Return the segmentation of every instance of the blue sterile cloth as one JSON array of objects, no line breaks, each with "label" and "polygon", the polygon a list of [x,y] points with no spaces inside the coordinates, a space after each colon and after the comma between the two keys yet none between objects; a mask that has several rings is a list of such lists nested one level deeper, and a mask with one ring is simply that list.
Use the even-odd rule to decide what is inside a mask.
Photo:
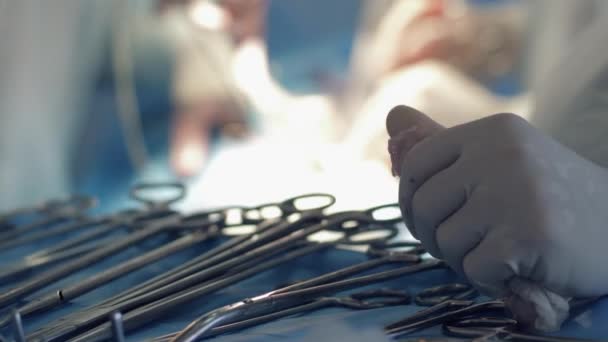
[{"label": "blue sterile cloth", "polygon": [[[339,308],[329,308],[287,318],[244,330],[237,333],[216,337],[216,341],[334,341],[340,339],[359,341],[388,339],[380,332],[383,326],[405,317],[422,308],[411,305],[361,311]],[[357,252],[334,249],[305,256],[224,289],[212,295],[199,299],[166,314],[164,318],[136,331],[127,333],[128,341],[137,341],[177,331],[202,314],[215,308],[301,280],[309,278],[367,260],[367,256]],[[25,333],[30,333],[47,323],[60,317],[91,305],[188,260],[220,241],[205,243],[143,268],[93,291],[54,311],[24,319]],[[608,336],[608,300],[603,300],[592,306],[588,311],[566,323],[557,336],[583,337],[599,339]],[[432,270],[411,275],[365,288],[352,290],[351,292],[377,287],[408,290],[412,295],[425,288],[440,284],[458,281],[454,274],[447,270]],[[111,257],[70,277],[49,286],[37,293],[52,291],[108,268],[168,241],[169,237],[159,236]],[[0,268],[13,263],[16,258],[43,246],[39,244],[16,250],[0,252]],[[439,326],[418,333],[413,336],[440,336]],[[8,286],[0,284],[0,292]],[[6,335],[10,336],[10,331],[4,331]]]}]

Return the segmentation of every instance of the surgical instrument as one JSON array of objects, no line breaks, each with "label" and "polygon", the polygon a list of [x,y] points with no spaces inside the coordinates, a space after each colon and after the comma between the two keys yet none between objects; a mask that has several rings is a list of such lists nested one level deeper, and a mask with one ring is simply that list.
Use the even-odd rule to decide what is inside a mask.
[{"label": "surgical instrument", "polygon": [[[386,271],[382,271],[377,273],[339,281],[284,293],[279,293],[275,295],[257,300],[254,299],[252,309],[265,309],[272,308],[276,310],[294,305],[298,303],[304,303],[313,299],[334,293],[336,293],[363,286],[398,278],[406,275],[437,268],[444,267],[442,262],[435,260],[428,260],[420,263],[401,267]],[[72,341],[94,341],[98,340],[107,334],[107,327],[102,330],[98,328],[80,336]],[[209,321],[214,321],[219,317],[223,316],[224,310],[218,310],[210,313],[200,320],[197,320],[197,334],[199,333],[198,327],[205,327]],[[234,318],[233,313],[236,311],[227,310],[230,317]],[[250,301],[243,301],[238,304],[246,305]],[[248,313],[254,313],[255,311],[244,310]],[[161,307],[167,302],[160,303]],[[128,313],[124,318],[128,318]],[[128,324],[128,320],[124,323]]]},{"label": "surgical instrument", "polygon": [[[516,320],[506,317],[483,316],[488,313],[485,306],[492,302],[486,302],[467,307],[452,313],[445,314],[442,329],[445,335],[455,337],[472,339],[475,341],[485,341],[502,340],[532,342],[590,342],[594,340],[580,339],[569,337],[558,337],[538,335],[517,331],[518,325]],[[481,311],[482,316],[478,315],[477,311]]]},{"label": "surgical instrument", "polygon": [[[144,204],[146,208],[144,211],[132,209],[122,210],[117,213],[96,218],[91,218],[78,216],[76,220],[38,232],[23,236],[17,236],[13,239],[0,243],[0,248],[4,250],[42,239],[63,234],[81,229],[88,229],[90,230],[72,238],[63,241],[50,248],[40,251],[28,256],[20,263],[0,272],[0,280],[6,280],[26,274],[35,269],[88,252],[105,243],[100,238],[108,235],[120,228],[127,227],[139,217],[150,216],[153,211],[166,210],[173,204],[185,196],[185,187],[180,183],[165,182],[161,183],[138,183],[131,188],[130,194],[131,198]],[[41,210],[53,212],[60,210],[65,213],[71,210],[77,212],[86,209],[89,204],[83,196],[74,196],[64,201],[53,201],[42,206]],[[169,196],[162,199],[149,198],[151,190],[158,192],[169,192]],[[87,246],[82,244],[89,241],[94,241]]]},{"label": "surgical instrument", "polygon": [[[107,242],[103,238],[113,233],[118,229],[129,225],[139,214],[140,217],[143,213],[135,210],[125,210],[112,215],[90,221],[85,224],[76,220],[73,224],[62,226],[56,226],[62,230],[47,230],[26,237],[22,240],[13,240],[8,243],[15,242],[19,244],[25,240],[35,240],[75,229],[87,228],[91,230],[57,243],[52,247],[41,250],[26,256],[19,262],[1,271],[0,272],[0,280],[6,282],[10,280],[15,280],[39,268],[57,263],[57,262],[78,256],[86,253],[102,245]],[[31,237],[35,239],[28,239]]]},{"label": "surgical instrument", "polygon": [[[12,289],[0,294],[0,307],[11,304],[32,293],[60,279],[125,249],[148,238],[163,232],[169,232],[179,221],[179,215],[170,211],[162,213],[154,213],[149,217],[142,218],[138,221],[146,226],[122,240],[118,241],[114,244],[100,247],[76,259],[70,261],[44,272]],[[142,222],[147,218],[154,222],[146,224]],[[165,217],[160,221],[161,216]]]},{"label": "surgical instrument", "polygon": [[[281,208],[282,215],[290,215],[322,210],[335,202],[335,197],[325,194],[307,194],[288,199],[275,206]],[[238,210],[241,214],[240,218],[231,221],[217,222],[217,228],[216,232],[220,233],[226,230],[239,225],[257,223],[264,219],[265,212],[262,208],[266,208],[271,205],[259,206],[261,207],[251,208],[232,207],[211,211],[217,213],[222,213],[226,212],[225,216],[227,220],[229,215],[228,211]],[[216,254],[220,253],[241,243],[249,238],[257,236],[256,234],[277,225],[279,223],[276,219],[264,220],[266,221],[257,227],[257,231],[249,235],[236,237],[205,253],[182,266],[177,268],[176,271],[192,266]],[[150,281],[139,286],[129,290],[119,296],[115,296],[99,304],[104,305],[119,299],[124,301],[127,295],[136,296],[138,291],[151,283]],[[258,213],[257,218],[252,218],[250,213]],[[164,279],[162,275],[151,280]],[[310,207],[310,200],[317,203]],[[149,292],[150,288],[146,288],[142,293]],[[217,258],[212,261],[218,261]]]},{"label": "surgical instrument", "polygon": [[[55,291],[45,296],[30,300],[28,304],[20,308],[21,315],[25,315],[50,309],[60,304],[68,301],[92,290],[114,279],[140,267],[155,261],[159,259],[210,238],[214,238],[222,234],[222,229],[232,227],[230,223],[216,221],[217,226],[204,232],[199,231],[195,231],[180,238],[166,245],[104,271],[67,288]],[[212,211],[195,214],[181,219],[179,224],[182,226],[190,225],[194,228],[201,224],[201,218],[206,224],[206,220],[213,215],[221,215],[223,210],[218,211]]]},{"label": "surgical instrument", "polygon": [[[203,269],[237,256],[247,251],[283,236],[289,234],[298,229],[303,225],[321,222],[326,216],[321,212],[335,203],[335,197],[328,194],[313,193],[293,197],[279,203],[267,204],[251,208],[236,208],[241,211],[241,217],[236,221],[245,224],[258,224],[265,221],[251,234],[234,238],[207,252],[191,261],[185,265],[154,278],[120,296],[121,299],[130,298],[149,292],[188,276]],[[293,216],[302,216],[296,222],[289,222],[289,218]],[[267,216],[268,211],[272,212],[273,207],[275,212],[273,216]],[[235,209],[231,208],[222,211]]]},{"label": "surgical instrument", "polygon": [[[320,244],[327,247],[337,244],[365,244],[367,240],[361,242],[353,241],[353,237],[361,235],[365,230],[364,223],[376,223],[375,219],[370,215],[376,210],[383,209],[386,205],[363,212],[357,212],[334,214],[325,222],[309,226],[305,226],[311,218],[316,221],[319,217],[317,213],[309,213],[293,223],[288,222],[264,232],[258,236],[254,236],[248,241],[225,251],[226,253],[216,254],[202,265],[198,265],[201,271],[180,279],[176,279],[170,286],[181,289],[213,276],[221,270],[230,269],[250,260],[255,257],[262,256],[279,248],[285,248],[319,231],[326,229],[332,229],[341,224],[356,222],[357,225],[344,230],[344,237],[333,241],[329,244]],[[367,231],[380,231],[389,232],[389,236],[382,237],[386,239],[393,236],[398,232],[392,227],[377,227]],[[393,223],[394,219],[392,218],[383,223]],[[283,237],[276,239],[280,233]],[[262,246],[261,242],[269,242]]]},{"label": "surgical instrument", "polygon": [[291,308],[308,303],[316,298],[358,287],[377,283],[425,270],[443,267],[442,261],[434,260],[428,260],[420,263],[401,267],[395,269],[338,281],[291,291],[281,291],[277,293],[270,293],[236,303],[213,311],[200,318],[175,337],[174,341],[193,341],[200,337],[213,328],[209,324],[214,318],[228,314],[232,317],[227,320],[236,318],[245,319],[256,316]]},{"label": "surgical instrument", "polygon": [[534,335],[512,331],[517,327],[517,321],[513,319],[498,317],[474,317],[472,318],[467,318],[453,322],[443,324],[442,329],[443,333],[448,336],[465,338],[476,341],[483,341],[504,340],[513,341],[536,342],[573,342],[592,341],[579,339]]},{"label": "surgical instrument", "polygon": [[[401,247],[401,243],[392,243],[388,244],[384,243],[385,249],[380,250],[373,247],[367,250],[367,254],[374,259],[351,266],[272,291],[264,295],[258,296],[255,298],[262,298],[330,283],[346,279],[354,275],[385,265],[390,264],[417,263],[421,261],[420,257],[410,251],[393,251],[388,248]],[[242,311],[238,314],[238,320],[223,326],[215,328],[210,332],[210,336],[240,329],[254,325],[259,324],[290,315],[302,312],[311,311],[324,306],[323,303],[331,304],[335,301],[332,299],[327,299],[323,301],[311,303],[299,303],[294,307],[286,308],[273,311],[275,309],[279,309],[271,306],[265,309],[271,312],[266,314],[259,310],[250,310],[254,313],[253,317],[248,307],[239,307],[238,304],[232,304]],[[373,307],[364,303],[358,303],[351,301],[352,306],[361,305],[360,309]],[[405,303],[405,296],[403,292],[399,291],[395,294]],[[379,290],[373,294],[382,297],[383,290]],[[242,302],[248,302],[251,301],[247,299]],[[409,296],[407,296],[407,301],[409,304]],[[385,293],[391,297],[390,293]]]},{"label": "surgical instrument", "polygon": [[517,331],[518,325],[517,321],[511,317],[504,303],[499,300],[494,300],[476,303],[472,300],[477,294],[470,286],[462,284],[447,284],[425,290],[415,297],[415,301],[420,305],[432,306],[395,323],[388,325],[385,329],[386,333],[394,337],[399,336],[430,327],[441,324],[444,334],[448,336],[471,339],[478,341],[504,340],[515,341],[538,342],[586,342],[591,341],[585,339],[565,338],[535,335]]},{"label": "surgical instrument", "polygon": [[[199,231],[195,231],[158,248],[136,257],[102,272],[94,275],[75,284],[46,294],[28,301],[28,303],[20,307],[19,310],[22,316],[26,317],[34,313],[38,313],[49,310],[91,291],[98,287],[139,268],[175,253],[196,244],[209,238],[210,234]],[[5,325],[0,320],[0,326]]]},{"label": "surgical instrument", "polygon": [[[204,337],[210,337],[229,332],[237,331],[246,328],[289,316],[308,312],[330,307],[340,307],[355,310],[364,310],[375,309],[389,306],[406,305],[410,303],[410,297],[408,293],[404,291],[382,288],[358,292],[343,296],[324,296],[313,300],[304,301],[290,307],[270,313],[239,321],[224,324],[215,328],[202,330],[202,333],[208,332]],[[196,326],[194,322],[191,326],[187,327],[181,332],[174,336],[171,341],[189,342],[194,341],[202,337],[201,330],[195,331]]]},{"label": "surgical instrument", "polygon": [[19,225],[13,225],[13,227],[0,233],[0,241],[5,241],[16,238],[23,234],[28,233],[39,228],[59,223],[65,221],[79,218],[87,210],[94,206],[96,202],[94,198],[87,196],[75,195],[66,199],[60,200],[52,200],[36,207],[18,210],[14,212],[4,214],[0,221],[8,223],[16,217],[25,213],[31,213],[43,216],[30,222]]},{"label": "surgical instrument", "polygon": [[462,300],[473,299],[479,296],[479,293],[471,285],[459,283],[449,283],[427,288],[417,294],[414,298],[415,304],[419,306],[426,306],[430,307],[444,302],[448,300]]},{"label": "surgical instrument", "polygon": [[[11,289],[0,295],[0,307],[11,304],[59,279],[71,274],[140,242],[158,234],[184,228],[179,223],[181,218],[179,214],[168,209],[169,205],[182,198],[185,190],[184,186],[179,183],[144,183],[133,186],[131,194],[134,198],[145,203],[151,209],[128,219],[132,220],[126,224],[143,227],[116,243],[103,246],[96,248],[77,259],[72,260],[42,273],[31,279]],[[141,193],[145,190],[163,188],[177,189],[177,194],[164,200],[150,200]],[[87,207],[86,201],[80,197],[74,197],[75,201],[60,205],[60,208],[67,208],[71,211]],[[201,222],[197,222],[197,229],[207,228],[213,224],[212,215],[208,215]],[[117,215],[117,223],[124,224],[124,217]],[[194,224],[190,222],[191,226],[185,228],[192,230]]]},{"label": "surgical instrument", "polygon": [[[489,317],[473,315],[465,315],[455,320],[443,323],[442,330],[446,336],[474,339],[474,341],[481,341],[502,340],[532,342],[589,342],[598,340],[580,339],[569,337],[560,337],[536,335],[520,331],[520,327],[517,321],[508,317]],[[572,315],[583,308],[599,299],[599,297],[594,298],[576,299],[570,301],[570,314]]]},{"label": "surgical instrument", "polygon": [[424,309],[398,322],[389,325],[385,327],[385,332],[390,336],[400,336],[406,334],[410,334],[416,331],[437,325],[457,318],[465,315],[480,314],[499,314],[504,315],[506,308],[502,301],[488,301],[477,304],[471,300],[462,300],[450,299],[425,309]]},{"label": "surgical instrument", "polygon": [[61,199],[54,199],[45,201],[39,204],[28,207],[19,208],[6,212],[0,213],[0,224],[5,224],[12,225],[19,223],[15,221],[22,221],[24,216],[44,216],[59,209],[70,207],[74,205],[79,206],[88,202],[87,206],[96,204],[94,198],[82,195],[75,195]]},{"label": "surgical instrument", "polygon": [[[91,310],[80,312],[67,316],[52,324],[42,328],[28,336],[28,340],[37,341],[55,341],[64,340],[77,334],[82,333],[102,323],[109,312],[115,311],[118,309],[127,309],[132,308],[124,303],[120,305],[119,304],[110,304],[91,307]],[[243,272],[212,282],[205,283],[205,286],[200,288],[198,292],[180,302],[172,301],[178,305],[185,303],[194,298],[217,291],[237,282],[252,276],[264,270],[275,266],[299,256],[310,253],[310,250],[301,249],[286,254]],[[102,325],[95,329],[90,331],[81,339],[85,341],[105,336],[107,325]],[[132,329],[130,319],[130,317],[125,315],[126,325],[127,330]],[[144,307],[144,313],[147,313],[148,307]],[[174,296],[170,299],[173,299],[180,296]],[[132,301],[125,303],[132,304]],[[140,325],[143,320],[139,321]],[[93,336],[87,336],[93,334]]]},{"label": "surgical instrument", "polygon": [[24,236],[18,236],[0,243],[0,250],[6,251],[6,250],[24,245],[55,236],[64,234],[85,228],[94,227],[101,224],[107,223],[107,220],[103,218],[95,218],[84,217],[69,221],[62,224],[52,226],[42,231],[38,231]]},{"label": "surgical instrument", "polygon": [[[217,290],[235,282],[294,258],[327,248],[340,243],[346,243],[352,239],[353,243],[366,244],[370,241],[353,238],[358,235],[374,230],[382,230],[390,232],[386,237],[393,236],[396,232],[395,228],[379,227],[367,229],[367,224],[377,222],[370,213],[378,209],[373,207],[371,211],[341,213],[332,215],[325,222],[302,228],[293,232],[292,225],[299,226],[301,220],[306,220],[306,215],[302,215],[301,219],[282,228],[293,233],[245,253],[237,258],[232,258],[168,285],[141,296],[92,308],[90,315],[82,314],[74,318],[79,321],[67,326],[59,324],[54,327],[49,327],[45,336],[49,336],[54,331],[61,331],[62,336],[74,330],[83,329],[107,316],[108,312],[118,310],[124,312],[140,307],[136,311],[125,313],[125,329],[129,329],[154,319],[168,310],[181,304]],[[218,276],[234,267],[253,258],[267,256],[277,250],[296,246],[302,243],[307,236],[330,227],[346,224],[351,228],[343,228],[345,236],[330,242],[314,243],[283,255],[278,256],[242,272],[214,281]],[[92,339],[99,330],[83,336]],[[395,217],[382,222],[395,222]],[[354,226],[350,226],[354,222],[358,223]],[[101,333],[106,333],[102,328]],[[207,283],[199,284],[203,281]]]}]

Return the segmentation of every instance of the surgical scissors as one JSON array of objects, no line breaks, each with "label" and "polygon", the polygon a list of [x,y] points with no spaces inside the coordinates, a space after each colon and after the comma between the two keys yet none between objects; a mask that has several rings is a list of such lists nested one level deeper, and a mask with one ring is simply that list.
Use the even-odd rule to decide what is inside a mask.
[{"label": "surgical scissors", "polygon": [[[383,238],[374,237],[373,241],[394,236],[397,232],[394,226],[395,218],[378,221],[370,214],[386,206],[365,211],[334,213],[321,222],[312,225],[307,221],[311,216],[318,218],[319,213],[307,213],[294,222],[287,222],[272,228],[280,228],[289,232],[289,234],[243,253],[238,249],[237,257],[233,257],[217,264],[213,263],[200,271],[165,286],[136,297],[124,298],[94,307],[74,317],[75,321],[66,326],[60,322],[51,325],[35,333],[32,338],[43,336],[48,339],[65,337],[96,325],[105,319],[110,311],[128,312],[124,315],[125,329],[129,330],[150,322],[172,309],[192,300],[211,293],[292,259],[343,243],[368,244],[370,240],[359,239],[361,234],[381,230],[388,233]],[[314,233],[330,228],[335,229],[336,224],[344,226],[344,236],[332,241],[313,243],[307,242],[306,238]],[[109,326],[104,324],[80,336],[77,340],[87,341],[102,338],[109,332]],[[253,266],[240,272],[221,277],[227,272],[243,263],[249,263]]]}]

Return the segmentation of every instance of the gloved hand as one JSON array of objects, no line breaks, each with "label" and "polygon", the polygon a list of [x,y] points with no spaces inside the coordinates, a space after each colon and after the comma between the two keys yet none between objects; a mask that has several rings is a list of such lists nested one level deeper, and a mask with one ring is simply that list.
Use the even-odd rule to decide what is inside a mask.
[{"label": "gloved hand", "polygon": [[387,126],[391,139],[389,149],[400,176],[399,200],[403,216],[410,231],[433,256],[445,260],[448,265],[466,278],[483,293],[495,297],[503,297],[520,322],[539,330],[555,330],[567,316],[569,298],[598,296],[608,293],[608,176],[606,170],[581,157],[535,129],[523,119],[512,114],[498,114],[445,130],[419,111],[400,105],[387,114]]}]

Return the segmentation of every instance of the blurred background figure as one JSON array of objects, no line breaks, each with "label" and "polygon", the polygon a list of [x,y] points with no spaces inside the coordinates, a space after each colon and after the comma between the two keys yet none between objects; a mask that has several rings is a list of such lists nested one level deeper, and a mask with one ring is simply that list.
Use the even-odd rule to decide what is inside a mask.
[{"label": "blurred background figure", "polygon": [[110,26],[111,13],[107,2],[60,0],[52,4],[38,1],[0,1],[0,208],[4,209],[63,194],[71,188],[70,166],[74,159],[79,128],[85,119],[84,111],[91,88],[91,82],[101,61],[104,33]]},{"label": "blurred background figure", "polygon": [[361,207],[395,200],[395,181],[390,175],[383,119],[390,108],[404,102],[432,115],[448,127],[490,112],[505,110],[527,113],[527,96],[523,95],[520,76],[526,27],[525,7],[520,1],[402,0],[271,1],[267,0],[132,0],[94,1],[60,0],[52,4],[33,0],[0,2],[0,209],[13,207],[75,191],[97,194],[108,209],[122,204],[124,189],[137,180],[183,179],[190,187],[190,195],[183,205],[187,210],[213,205],[257,203],[303,192],[330,191],[339,197],[337,209]]},{"label": "blurred background figure", "polygon": [[[174,114],[171,138],[170,160],[172,168],[181,176],[192,176],[201,171],[207,156],[211,130],[216,123],[232,128],[232,133],[243,133],[243,120],[247,112],[246,100],[240,92],[232,76],[232,58],[239,44],[250,36],[262,35],[263,22],[249,23],[241,16],[256,16],[264,5],[258,1],[240,3],[251,7],[241,9],[237,8],[238,4],[225,3],[238,10],[231,11],[211,1],[161,1],[160,13],[174,44],[176,56],[175,66],[173,71],[172,90],[174,102]],[[236,29],[236,24],[255,26],[243,28],[252,31],[246,33]]]},{"label": "blurred background figure", "polygon": [[345,149],[359,154],[359,158],[370,159],[387,158],[385,128],[377,113],[387,113],[395,104],[395,100],[423,109],[444,126],[451,126],[469,121],[491,112],[514,111],[525,115],[527,99],[516,95],[521,91],[518,76],[522,61],[522,36],[525,26],[525,18],[521,2],[505,1],[493,1],[479,2],[474,7],[472,1],[414,0],[410,1],[386,1],[377,3],[367,2],[353,55],[350,86],[344,109],[353,116],[346,139]]}]

